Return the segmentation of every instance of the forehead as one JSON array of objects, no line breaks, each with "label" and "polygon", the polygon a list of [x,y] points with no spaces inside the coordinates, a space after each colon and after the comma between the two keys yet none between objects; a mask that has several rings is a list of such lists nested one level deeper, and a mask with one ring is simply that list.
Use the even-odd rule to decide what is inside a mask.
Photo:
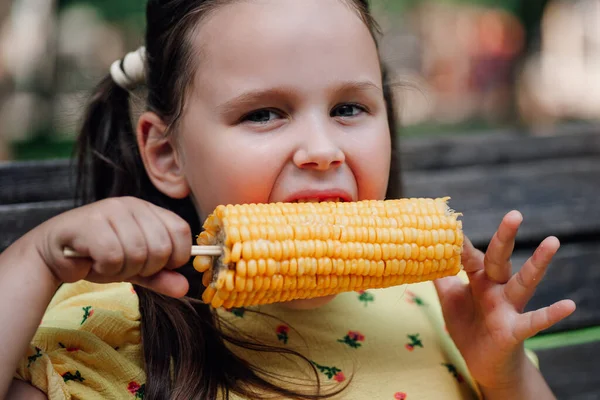
[{"label": "forehead", "polygon": [[367,27],[356,11],[344,0],[246,0],[234,2],[219,9],[203,22],[193,38],[193,44],[198,51],[198,76],[205,91],[206,85],[232,89],[248,86],[279,85],[286,86],[302,86],[307,91],[340,80],[368,79],[379,85],[381,77],[376,45]]}]

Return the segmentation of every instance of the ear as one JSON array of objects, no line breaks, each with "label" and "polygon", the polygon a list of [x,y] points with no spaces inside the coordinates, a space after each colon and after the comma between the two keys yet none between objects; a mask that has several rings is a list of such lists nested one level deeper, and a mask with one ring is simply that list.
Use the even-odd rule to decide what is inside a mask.
[{"label": "ear", "polygon": [[190,189],[183,173],[183,166],[181,162],[181,156],[178,152],[172,136],[167,134],[167,126],[157,114],[150,112],[146,112],[139,117],[136,132],[138,145],[144,165],[150,179],[157,189],[166,195],[173,198],[180,199],[187,197],[190,193]]}]

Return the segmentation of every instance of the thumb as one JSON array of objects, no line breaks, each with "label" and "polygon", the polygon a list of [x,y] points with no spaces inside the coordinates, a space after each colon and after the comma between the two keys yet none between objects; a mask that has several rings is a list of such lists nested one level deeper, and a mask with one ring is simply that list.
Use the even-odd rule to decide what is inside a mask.
[{"label": "thumb", "polygon": [[132,283],[142,286],[159,293],[174,298],[180,298],[185,296],[189,290],[189,283],[185,277],[181,274],[170,270],[162,270],[156,274],[149,277],[142,277],[138,276],[129,280]]}]

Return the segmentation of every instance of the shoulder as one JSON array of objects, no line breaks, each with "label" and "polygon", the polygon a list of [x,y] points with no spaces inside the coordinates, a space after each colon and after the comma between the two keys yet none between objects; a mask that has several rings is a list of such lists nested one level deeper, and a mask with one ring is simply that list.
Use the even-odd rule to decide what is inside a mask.
[{"label": "shoulder", "polygon": [[18,366],[16,377],[30,383],[47,394],[50,399],[61,398],[57,393],[63,393],[66,399],[72,396],[80,398],[98,398],[102,391],[118,398],[131,393],[132,388],[142,389],[144,380],[140,327],[139,299],[130,283],[120,283],[100,285],[82,281],[74,284],[66,284],[60,287],[49,305],[27,353]]}]

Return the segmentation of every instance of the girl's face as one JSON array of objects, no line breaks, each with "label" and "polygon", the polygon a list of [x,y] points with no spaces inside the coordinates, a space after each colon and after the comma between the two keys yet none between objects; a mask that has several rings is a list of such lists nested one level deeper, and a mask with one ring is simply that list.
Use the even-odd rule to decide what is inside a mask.
[{"label": "girl's face", "polygon": [[337,199],[347,201],[385,198],[391,158],[391,142],[382,88],[382,78],[376,45],[368,29],[355,10],[344,0],[253,0],[237,2],[219,9],[201,24],[194,37],[198,66],[193,88],[187,100],[178,135],[185,177],[204,219],[218,204],[280,202]]}]

